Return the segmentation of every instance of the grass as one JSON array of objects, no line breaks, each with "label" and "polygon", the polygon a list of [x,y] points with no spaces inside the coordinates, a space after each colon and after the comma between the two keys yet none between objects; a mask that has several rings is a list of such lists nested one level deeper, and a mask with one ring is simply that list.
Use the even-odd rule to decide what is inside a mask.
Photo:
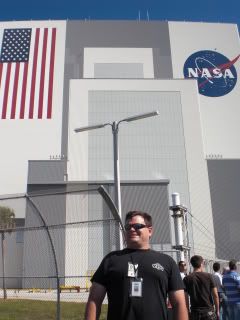
[{"label": "grass", "polygon": [[[4,300],[0,299],[0,320],[56,320],[56,302],[49,301],[29,300]],[[85,303],[61,302],[61,320],[84,320]],[[103,305],[100,320],[106,320],[107,306]]]}]

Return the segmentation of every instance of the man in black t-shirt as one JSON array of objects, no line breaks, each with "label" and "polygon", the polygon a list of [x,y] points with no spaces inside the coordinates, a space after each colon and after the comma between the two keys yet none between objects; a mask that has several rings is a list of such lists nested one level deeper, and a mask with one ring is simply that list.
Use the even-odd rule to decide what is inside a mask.
[{"label": "man in black t-shirt", "polygon": [[203,259],[201,256],[196,255],[191,258],[190,262],[194,269],[193,273],[190,274],[183,279],[185,285],[186,291],[190,297],[191,313],[190,320],[214,320],[219,318],[219,302],[217,289],[213,278],[211,274],[204,272]]},{"label": "man in black t-shirt", "polygon": [[85,316],[85,320],[98,320],[100,315],[102,302],[107,292],[108,300],[108,320],[167,320],[167,311],[166,300],[168,296],[172,306],[175,320],[187,320],[188,316],[184,294],[183,285],[177,265],[172,258],[164,254],[159,253],[150,249],[149,240],[152,234],[152,219],[149,214],[139,211],[131,211],[126,216],[126,222],[125,227],[127,244],[127,248],[122,250],[109,253],[103,260],[91,280],[92,284],[86,309]]}]

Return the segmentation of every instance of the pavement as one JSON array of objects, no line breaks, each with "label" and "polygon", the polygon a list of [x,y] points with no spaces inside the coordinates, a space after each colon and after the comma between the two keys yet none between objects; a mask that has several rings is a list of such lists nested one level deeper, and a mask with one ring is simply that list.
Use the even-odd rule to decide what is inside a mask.
[{"label": "pavement", "polygon": [[[22,299],[36,300],[49,301],[57,301],[57,292],[56,290],[46,289],[19,289],[21,290],[15,289],[8,289],[7,292],[7,298],[10,299],[17,299],[21,300]],[[69,302],[71,302],[86,303],[88,298],[89,292],[84,291],[78,292],[80,293],[74,292],[69,292],[65,291],[61,293],[60,294],[60,301]],[[0,299],[3,298],[3,290],[0,290]],[[107,303],[107,298],[105,298],[103,303]]]}]

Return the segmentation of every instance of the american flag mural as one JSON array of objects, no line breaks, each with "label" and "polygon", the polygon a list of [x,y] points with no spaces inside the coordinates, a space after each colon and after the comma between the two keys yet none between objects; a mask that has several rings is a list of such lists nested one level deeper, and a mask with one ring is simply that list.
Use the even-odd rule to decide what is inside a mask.
[{"label": "american flag mural", "polygon": [[52,119],[52,102],[53,90],[54,68],[55,56],[56,34],[56,28],[15,28],[13,29],[4,29],[1,46],[0,61],[0,119]]}]

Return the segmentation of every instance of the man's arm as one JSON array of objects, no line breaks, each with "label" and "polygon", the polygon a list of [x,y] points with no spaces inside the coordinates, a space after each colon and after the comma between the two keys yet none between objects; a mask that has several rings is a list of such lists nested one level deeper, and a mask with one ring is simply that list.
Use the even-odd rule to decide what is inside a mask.
[{"label": "man's arm", "polygon": [[170,291],[169,294],[169,299],[173,309],[173,319],[176,320],[188,320],[188,312],[186,304],[185,295],[184,290],[179,290],[175,291]]},{"label": "man's arm", "polygon": [[102,303],[106,293],[106,291],[105,287],[95,282],[94,281],[91,287],[89,296],[88,301],[86,306],[85,315],[85,320],[95,320],[99,319],[99,315],[100,317]]},{"label": "man's arm", "polygon": [[214,301],[215,309],[216,313],[219,319],[219,299],[217,289],[215,286],[213,289],[212,287],[212,296]]},{"label": "man's arm", "polygon": [[188,286],[187,285],[186,276],[183,280],[183,281],[185,288],[184,292],[186,304],[189,315],[190,314],[190,310],[189,295],[187,289]]},{"label": "man's arm", "polygon": [[187,292],[184,292],[185,296],[186,305],[187,307],[188,313],[190,313],[190,309],[189,296]]},{"label": "man's arm", "polygon": [[238,274],[236,278],[236,282],[238,290],[240,291],[240,275]]}]

